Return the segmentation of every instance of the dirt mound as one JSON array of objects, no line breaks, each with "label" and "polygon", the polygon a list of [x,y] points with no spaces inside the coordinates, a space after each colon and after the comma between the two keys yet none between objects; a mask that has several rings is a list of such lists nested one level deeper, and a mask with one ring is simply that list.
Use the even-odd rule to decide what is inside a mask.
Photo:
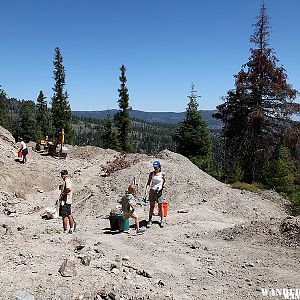
[{"label": "dirt mound", "polygon": [[232,228],[227,228],[218,232],[218,234],[226,240],[241,240],[254,241],[257,243],[267,243],[271,245],[276,245],[280,244],[284,246],[292,247],[296,247],[300,245],[300,217],[297,218],[289,216],[283,219],[272,218],[269,220],[252,220],[248,222],[241,224],[236,225]]},{"label": "dirt mound", "polygon": [[296,244],[294,245],[300,245],[300,217],[293,217],[289,216],[282,221],[280,225],[280,231],[285,238],[286,242],[285,244],[290,245],[294,243]]}]

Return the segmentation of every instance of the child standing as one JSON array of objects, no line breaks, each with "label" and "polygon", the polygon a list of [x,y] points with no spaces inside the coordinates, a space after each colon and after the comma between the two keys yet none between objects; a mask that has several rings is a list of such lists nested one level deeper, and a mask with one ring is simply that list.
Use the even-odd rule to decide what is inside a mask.
[{"label": "child standing", "polygon": [[[69,177],[68,172],[67,170],[63,170],[60,172],[63,183],[60,187],[61,187],[61,192],[59,202],[59,216],[61,216],[62,217],[64,233],[68,233],[72,234],[76,229],[76,223],[73,216],[71,211],[72,197],[73,192],[72,189],[72,183]],[[68,226],[68,221],[69,223],[69,227],[70,227],[69,231],[67,230]]]}]

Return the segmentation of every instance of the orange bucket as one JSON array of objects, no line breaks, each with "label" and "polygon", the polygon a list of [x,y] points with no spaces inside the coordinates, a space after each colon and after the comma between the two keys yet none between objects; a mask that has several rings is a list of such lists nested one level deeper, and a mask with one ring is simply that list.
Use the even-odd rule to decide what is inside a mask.
[{"label": "orange bucket", "polygon": [[[167,217],[168,210],[169,204],[168,202],[162,202],[163,216],[163,217]],[[158,215],[160,215],[160,210],[158,207]]]}]

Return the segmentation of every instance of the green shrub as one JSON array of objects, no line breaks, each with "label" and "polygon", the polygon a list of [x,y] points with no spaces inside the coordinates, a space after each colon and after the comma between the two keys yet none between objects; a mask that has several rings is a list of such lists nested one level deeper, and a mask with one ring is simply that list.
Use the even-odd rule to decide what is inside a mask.
[{"label": "green shrub", "polygon": [[296,190],[287,197],[291,202],[292,204],[292,214],[295,215],[300,215],[300,190],[299,192],[300,186],[298,186],[298,190],[296,192]]},{"label": "green shrub", "polygon": [[244,171],[240,163],[239,162],[235,164],[233,172],[230,178],[230,181],[231,183],[240,182],[243,180],[244,176]]}]

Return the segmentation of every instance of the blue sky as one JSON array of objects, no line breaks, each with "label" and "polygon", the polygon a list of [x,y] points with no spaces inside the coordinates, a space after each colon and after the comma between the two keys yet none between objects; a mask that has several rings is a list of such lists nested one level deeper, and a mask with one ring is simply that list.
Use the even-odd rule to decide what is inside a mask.
[{"label": "blue sky", "polygon": [[[15,0],[1,2],[0,51],[0,84],[9,97],[36,101],[39,91],[43,91],[49,102],[53,94],[53,68],[54,48],[60,47],[66,72],[66,88],[72,110],[101,110],[117,108],[120,68],[122,64],[126,65],[130,103],[133,109],[148,111],[165,111],[180,112],[186,109],[192,81],[199,95],[199,109],[213,109],[222,102],[221,97],[234,87],[234,76],[248,59],[251,45],[249,39],[254,29],[251,25],[255,23],[259,12],[260,0],[150,0],[130,0],[126,1],[112,0],[41,0]],[[275,51],[281,65],[287,70],[289,84],[300,91],[300,61],[299,56],[300,0],[265,0],[272,29],[270,44]]]}]

